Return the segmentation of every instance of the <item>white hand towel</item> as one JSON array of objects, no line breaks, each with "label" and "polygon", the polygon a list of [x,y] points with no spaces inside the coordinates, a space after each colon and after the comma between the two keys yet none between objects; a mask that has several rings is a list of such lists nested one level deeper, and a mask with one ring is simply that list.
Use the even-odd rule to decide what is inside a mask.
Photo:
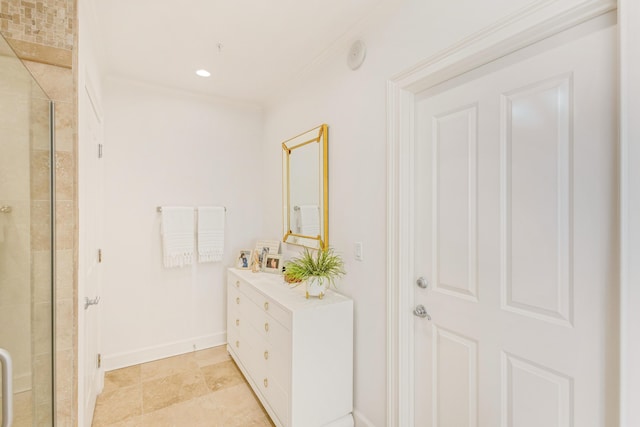
[{"label": "white hand towel", "polygon": [[193,264],[195,242],[194,235],[195,222],[194,221],[194,209],[191,207],[162,207],[161,228],[163,251],[163,264],[165,268],[180,267]]},{"label": "white hand towel", "polygon": [[299,210],[300,224],[300,234],[307,236],[316,237],[320,234],[320,222],[319,207],[316,205],[302,205]]},{"label": "white hand towel", "polygon": [[198,261],[202,263],[207,262],[214,262],[222,260],[224,248],[225,207],[198,207]]}]

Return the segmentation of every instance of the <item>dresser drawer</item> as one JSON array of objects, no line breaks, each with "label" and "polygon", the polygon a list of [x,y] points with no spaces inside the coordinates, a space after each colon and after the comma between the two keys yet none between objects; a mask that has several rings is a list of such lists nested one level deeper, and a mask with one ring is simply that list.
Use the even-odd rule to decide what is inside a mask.
[{"label": "dresser drawer", "polygon": [[267,373],[261,379],[258,383],[258,387],[260,391],[266,398],[282,425],[287,426],[289,425],[289,402],[290,400],[289,395],[274,378]]},{"label": "dresser drawer", "polygon": [[228,288],[233,288],[243,294],[252,301],[263,311],[271,315],[274,319],[282,324],[285,328],[290,329],[291,325],[291,313],[270,298],[261,293],[256,287],[248,283],[244,280],[232,274],[229,274],[228,279]]}]

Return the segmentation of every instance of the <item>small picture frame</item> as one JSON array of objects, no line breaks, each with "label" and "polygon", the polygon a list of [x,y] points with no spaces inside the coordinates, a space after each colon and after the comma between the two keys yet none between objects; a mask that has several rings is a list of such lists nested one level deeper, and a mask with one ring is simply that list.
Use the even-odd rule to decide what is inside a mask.
[{"label": "small picture frame", "polygon": [[252,255],[252,251],[250,250],[244,249],[239,251],[238,256],[236,259],[236,268],[241,269],[249,269],[251,265]]},{"label": "small picture frame", "polygon": [[263,263],[263,270],[264,272],[280,274],[282,269],[282,255],[278,254],[266,254]]}]

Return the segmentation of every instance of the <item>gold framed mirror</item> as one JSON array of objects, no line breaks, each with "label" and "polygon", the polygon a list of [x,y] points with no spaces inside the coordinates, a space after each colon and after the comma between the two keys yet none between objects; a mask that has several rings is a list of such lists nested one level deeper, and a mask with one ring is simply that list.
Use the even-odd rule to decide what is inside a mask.
[{"label": "gold framed mirror", "polygon": [[302,246],[314,249],[328,249],[328,127],[325,123],[287,140],[282,143],[283,189],[283,225],[284,233],[283,242]]}]

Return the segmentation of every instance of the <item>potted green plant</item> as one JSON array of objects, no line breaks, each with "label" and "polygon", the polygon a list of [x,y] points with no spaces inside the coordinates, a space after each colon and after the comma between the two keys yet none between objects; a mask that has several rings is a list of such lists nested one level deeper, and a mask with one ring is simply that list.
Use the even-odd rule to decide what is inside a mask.
[{"label": "potted green plant", "polygon": [[304,282],[306,286],[306,297],[312,296],[316,296],[322,299],[326,291],[330,285],[336,286],[334,281],[345,274],[344,267],[344,263],[340,255],[336,254],[331,248],[324,250],[318,250],[315,254],[306,248],[300,257],[294,258],[285,264],[285,279],[291,283],[300,283]]}]

